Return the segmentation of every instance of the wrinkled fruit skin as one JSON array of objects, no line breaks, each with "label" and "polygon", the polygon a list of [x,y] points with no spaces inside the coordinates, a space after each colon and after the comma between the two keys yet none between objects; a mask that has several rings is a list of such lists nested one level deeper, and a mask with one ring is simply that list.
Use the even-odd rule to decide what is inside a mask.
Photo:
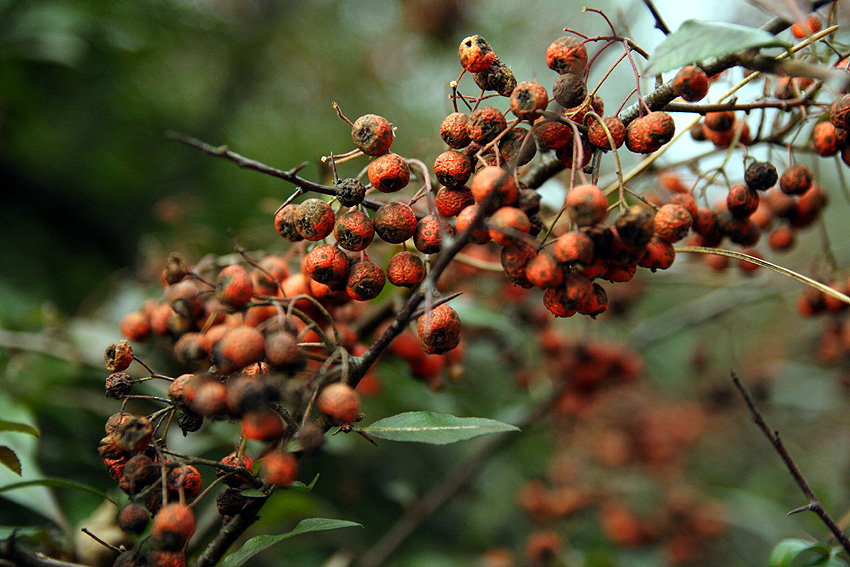
[{"label": "wrinkled fruit skin", "polygon": [[421,346],[427,354],[442,354],[456,348],[460,341],[460,320],[455,310],[446,304],[442,304],[420,317],[417,322],[417,328]]}]

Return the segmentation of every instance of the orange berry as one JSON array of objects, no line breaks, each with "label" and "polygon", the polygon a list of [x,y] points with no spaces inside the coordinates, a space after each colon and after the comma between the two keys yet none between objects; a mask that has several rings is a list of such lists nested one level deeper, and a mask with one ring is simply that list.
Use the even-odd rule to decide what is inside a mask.
[{"label": "orange berry", "polygon": [[372,160],[367,169],[367,175],[372,186],[379,191],[385,193],[390,193],[397,192],[408,185],[410,178],[410,170],[407,162],[400,155],[393,153],[386,153]]},{"label": "orange berry", "polygon": [[708,77],[702,69],[693,65],[689,65],[682,68],[675,76],[672,83],[674,92],[688,102],[695,102],[700,100],[705,97],[708,91],[709,84]]},{"label": "orange berry", "polygon": [[447,304],[441,304],[417,319],[417,328],[420,344],[427,354],[442,354],[456,348],[460,341],[460,320],[455,310]]},{"label": "orange berry", "polygon": [[510,205],[516,201],[518,194],[518,189],[513,176],[510,171],[496,166],[485,166],[472,177],[471,190],[476,203],[480,206],[485,206],[488,212],[494,211],[500,207]]},{"label": "orange berry", "polygon": [[310,198],[299,204],[295,210],[294,214],[295,228],[298,234],[304,239],[311,241],[318,241],[323,239],[329,235],[333,229],[335,221],[335,217],[332,209],[327,203],[319,199],[314,198]]},{"label": "orange berry", "polygon": [[560,74],[567,73],[581,73],[587,65],[588,57],[587,50],[583,42],[572,36],[564,36],[552,42],[547,48],[546,53],[546,58],[547,66]]},{"label": "orange berry", "polygon": [[349,262],[348,257],[340,248],[335,245],[329,244],[324,244],[314,247],[306,256],[304,262],[304,266],[307,273],[312,280],[331,286],[346,279],[349,269]]},{"label": "orange berry", "polygon": [[104,360],[106,368],[109,372],[121,372],[127,369],[130,365],[133,359],[133,351],[131,346],[127,340],[120,341],[111,343],[104,352]]},{"label": "orange berry", "polygon": [[608,203],[607,199],[598,186],[594,185],[581,185],[572,188],[568,193],[565,202],[568,214],[573,221],[580,227],[591,226],[601,222],[606,216]]},{"label": "orange berry", "polygon": [[350,386],[340,382],[336,382],[325,387],[321,391],[317,400],[317,407],[321,413],[332,417],[340,423],[351,423],[358,420],[360,399],[355,390]]},{"label": "orange berry", "polygon": [[221,304],[232,309],[239,309],[245,306],[251,299],[253,295],[253,281],[250,275],[245,268],[237,264],[232,264],[222,269],[217,276],[215,283],[215,296]]},{"label": "orange berry", "polygon": [[284,431],[285,427],[281,417],[274,411],[267,408],[246,412],[241,419],[241,431],[243,436],[248,439],[268,442],[277,440],[281,437]]},{"label": "orange berry", "polygon": [[172,503],[164,506],[155,514],[151,528],[151,542],[154,548],[167,551],[178,551],[182,549],[194,533],[196,528],[195,516],[190,508],[184,504]]},{"label": "orange berry", "polygon": [[455,112],[447,116],[443,121],[441,125],[440,132],[441,137],[451,148],[458,149],[466,147],[470,141],[467,129],[468,125],[468,115],[463,113]]},{"label": "orange berry", "polygon": [[247,366],[262,360],[264,353],[264,341],[262,333],[256,329],[243,325],[228,329],[220,340],[213,345],[212,352],[212,358],[220,373],[225,374],[230,374]]},{"label": "orange berry", "polygon": [[417,221],[416,216],[412,209],[406,204],[399,201],[393,201],[380,207],[376,212],[373,219],[373,224],[377,235],[386,242],[393,244],[399,244],[414,236],[417,226]]},{"label": "orange berry", "polygon": [[538,83],[526,81],[520,83],[515,87],[510,96],[510,110],[520,119],[533,121],[538,117],[537,110],[545,110],[549,101],[546,89]]},{"label": "orange berry", "polygon": [[458,52],[461,65],[467,72],[476,73],[487,71],[493,64],[496,58],[495,52],[486,40],[479,35],[474,35],[465,38],[461,41]]},{"label": "orange berry", "polygon": [[297,460],[291,453],[277,450],[269,453],[264,456],[261,462],[261,476],[267,483],[279,486],[289,486],[297,479],[299,467]]},{"label": "orange berry", "polygon": [[357,147],[364,153],[371,156],[377,156],[388,152],[393,140],[393,126],[388,120],[380,116],[372,114],[367,114],[358,118],[353,125],[351,135],[352,139]]},{"label": "orange berry", "polygon": [[492,213],[488,222],[489,232],[490,238],[498,244],[502,246],[508,246],[512,244],[523,235],[529,235],[531,228],[530,221],[526,213],[516,207],[506,206],[498,209]]},{"label": "orange berry", "polygon": [[386,272],[387,279],[394,285],[404,287],[412,287],[422,281],[425,276],[425,265],[419,256],[409,251],[400,251],[393,256],[389,261]]},{"label": "orange berry", "polygon": [[674,204],[664,204],[656,213],[654,219],[654,233],[662,239],[669,242],[676,242],[684,238],[687,234],[693,222],[693,218],[686,208],[680,205]]}]

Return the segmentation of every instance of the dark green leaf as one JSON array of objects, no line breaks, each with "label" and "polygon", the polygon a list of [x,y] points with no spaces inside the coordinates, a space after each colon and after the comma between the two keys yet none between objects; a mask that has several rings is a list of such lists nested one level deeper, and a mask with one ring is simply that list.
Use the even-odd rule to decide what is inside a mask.
[{"label": "dark green leaf", "polygon": [[652,75],[714,57],[719,57],[751,48],[770,47],[783,47],[787,49],[791,46],[767,31],[735,24],[687,20],[677,30],[666,37],[657,47],[651,57],[645,71],[645,75]]},{"label": "dark green leaf", "polygon": [[302,481],[296,481],[291,484],[288,488],[297,490],[298,491],[306,493],[310,492],[314,487],[319,477],[318,473],[314,478],[309,485],[305,485]]},{"label": "dark green leaf", "polygon": [[0,420],[0,432],[7,431],[27,433],[36,437],[40,437],[40,433],[38,429],[27,424],[8,421]]},{"label": "dark green leaf", "polygon": [[246,489],[242,491],[241,490],[241,494],[246,497],[253,498],[265,498],[269,495],[257,489]]},{"label": "dark green leaf", "polygon": [[15,483],[0,487],[0,493],[17,489],[33,486],[43,486],[65,488],[70,488],[85,491],[99,496],[114,503],[116,506],[120,506],[113,498],[109,497],[106,493],[85,484],[60,478],[46,478],[36,480],[26,481]]},{"label": "dark green leaf", "polygon": [[15,452],[10,448],[6,446],[0,446],[0,464],[2,464],[14,472],[19,476],[21,475],[21,464]]},{"label": "dark green leaf", "polygon": [[285,534],[272,536],[268,535],[257,536],[250,539],[238,550],[225,558],[221,563],[221,567],[239,567],[256,554],[279,542],[297,535],[305,533],[351,527],[363,527],[359,524],[354,522],[332,519],[312,518],[300,521],[293,530]]},{"label": "dark green leaf", "polygon": [[769,567],[786,567],[815,566],[844,567],[848,563],[833,554],[831,548],[825,543],[794,538],[789,538],[781,541],[774,547],[769,559]]},{"label": "dark green leaf", "polygon": [[408,412],[380,420],[367,427],[365,431],[374,437],[393,441],[416,442],[435,444],[447,444],[470,439],[487,434],[520,430],[514,426],[490,419],[478,418],[460,418],[452,415],[429,412]]}]

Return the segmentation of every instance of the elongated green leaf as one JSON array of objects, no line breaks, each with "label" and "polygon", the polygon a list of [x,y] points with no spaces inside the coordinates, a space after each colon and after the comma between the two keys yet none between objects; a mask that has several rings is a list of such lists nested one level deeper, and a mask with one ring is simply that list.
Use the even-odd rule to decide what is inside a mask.
[{"label": "elongated green leaf", "polygon": [[25,433],[32,435],[36,437],[40,437],[40,433],[38,429],[29,425],[22,423],[0,420],[0,431],[9,431]]},{"label": "elongated green leaf", "polygon": [[836,556],[832,549],[825,543],[794,538],[789,538],[781,541],[775,546],[769,559],[769,567],[797,567],[804,566],[843,567],[847,566],[847,562]]},{"label": "elongated green leaf", "polygon": [[307,493],[311,492],[315,486],[319,477],[319,474],[317,474],[313,479],[309,485],[307,485],[300,481],[295,481],[287,488],[296,490],[300,492]]},{"label": "elongated green leaf", "polygon": [[782,47],[789,49],[790,45],[767,31],[735,24],[700,21],[691,19],[684,22],[679,29],[669,35],[659,44],[650,58],[645,74],[652,75],[710,58],[722,56],[751,48],[770,47]]},{"label": "elongated green leaf", "polygon": [[69,488],[89,492],[112,502],[117,506],[120,504],[110,497],[104,492],[85,484],[60,478],[44,478],[42,479],[26,481],[10,484],[0,487],[0,493],[34,486],[41,486],[65,488]]},{"label": "elongated green leaf", "polygon": [[21,464],[15,452],[10,448],[6,446],[0,446],[0,464],[2,464],[11,470],[19,476],[21,475]]},{"label": "elongated green leaf", "polygon": [[408,412],[380,420],[365,428],[366,432],[374,437],[395,441],[428,443],[433,444],[447,444],[470,439],[487,434],[520,430],[514,426],[490,419],[480,418],[462,418],[451,415],[428,412]]},{"label": "elongated green leaf", "polygon": [[241,491],[242,496],[250,498],[265,498],[269,495],[257,489],[249,489],[251,488]]},{"label": "elongated green leaf", "polygon": [[240,549],[226,557],[221,563],[221,567],[239,567],[256,554],[279,542],[297,535],[305,533],[351,527],[363,527],[357,523],[343,520],[316,518],[301,520],[293,530],[285,534],[277,535],[266,535],[256,536],[247,541]]}]

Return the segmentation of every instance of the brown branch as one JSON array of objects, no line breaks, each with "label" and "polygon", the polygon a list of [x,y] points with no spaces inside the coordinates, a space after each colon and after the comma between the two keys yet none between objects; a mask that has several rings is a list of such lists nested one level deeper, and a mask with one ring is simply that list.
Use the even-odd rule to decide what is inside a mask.
[{"label": "brown branch", "polygon": [[746,402],[754,421],[772,444],[800,489],[809,500],[809,504],[791,511],[788,515],[805,511],[812,511],[819,517],[838,541],[847,554],[850,555],[850,539],[841,529],[825,509],[795,462],[787,451],[779,436],[779,432],[770,428],[756,406],[751,395],[734,372],[732,372],[732,380]]},{"label": "brown branch", "polygon": [[670,34],[671,31],[665,22],[655,6],[652,0],[643,0],[644,4],[650,11],[652,15],[655,20],[655,27],[661,31],[665,36]]},{"label": "brown branch", "polygon": [[256,498],[250,500],[240,513],[225,522],[217,535],[200,556],[193,562],[193,567],[212,567],[219,562],[229,548],[257,519],[260,511],[268,498]]},{"label": "brown branch", "polygon": [[668,104],[662,109],[667,112],[686,112],[699,114],[703,115],[710,112],[727,111],[725,110],[738,111],[742,111],[748,113],[754,110],[768,108],[776,108],[784,111],[799,106],[809,106],[817,102],[807,97],[800,97],[795,99],[785,100],[767,101],[767,100],[741,104],[731,103],[700,104],[672,102]]},{"label": "brown branch", "polygon": [[4,562],[8,561],[16,567],[87,567],[82,564],[62,561],[50,558],[38,553],[32,553],[21,550],[16,544],[16,534],[13,532],[7,539],[0,544],[0,561]]}]

